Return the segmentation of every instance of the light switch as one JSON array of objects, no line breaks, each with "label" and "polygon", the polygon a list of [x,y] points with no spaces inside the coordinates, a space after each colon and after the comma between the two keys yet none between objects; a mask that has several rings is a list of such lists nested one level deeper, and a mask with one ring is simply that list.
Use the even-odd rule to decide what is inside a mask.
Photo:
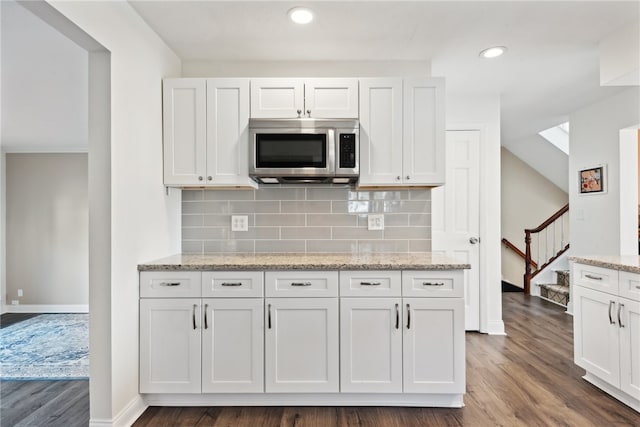
[{"label": "light switch", "polygon": [[234,231],[248,231],[248,216],[234,215],[232,217],[231,230]]},{"label": "light switch", "polygon": [[382,214],[373,214],[368,215],[368,230],[384,230],[384,215]]}]

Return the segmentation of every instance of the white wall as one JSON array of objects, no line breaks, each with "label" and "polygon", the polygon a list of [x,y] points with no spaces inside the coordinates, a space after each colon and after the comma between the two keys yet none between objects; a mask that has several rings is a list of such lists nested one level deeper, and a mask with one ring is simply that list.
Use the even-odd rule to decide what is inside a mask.
[{"label": "white wall", "polygon": [[[620,254],[620,198],[628,196],[620,193],[619,167],[620,158],[619,130],[640,123],[640,88],[635,87],[588,106],[570,115],[571,120],[569,176],[570,220],[572,253],[577,256],[585,255]],[[592,166],[605,163],[608,167],[608,190],[606,194],[578,195],[578,171],[583,168]]]},{"label": "white wall", "polygon": [[2,135],[4,151],[86,151],[88,127],[87,98],[88,84],[87,77],[88,55],[86,51],[14,1],[1,1],[0,6],[3,12],[1,25],[2,39],[1,59],[3,88],[2,101],[3,118]]},{"label": "white wall", "polygon": [[540,135],[535,134],[514,143],[510,143],[507,147],[508,150],[529,166],[542,174],[550,181],[566,193],[568,193],[568,155],[556,147]]},{"label": "white wall", "polygon": [[[100,379],[101,383],[91,390],[91,420],[94,425],[124,424],[131,421],[128,416],[136,416],[136,405],[139,400],[138,387],[138,330],[133,326],[138,324],[138,281],[137,264],[174,253],[179,252],[179,191],[172,190],[167,197],[162,182],[162,139],[161,78],[180,76],[181,61],[148,26],[126,2],[79,2],[49,1],[54,8],[103,46],[110,52],[110,87],[111,109],[110,144],[111,150],[110,163],[111,265],[110,298],[111,302],[110,325],[92,325],[90,333],[96,329],[113,331],[103,342],[110,343],[109,354],[100,357],[111,358],[111,372]],[[97,304],[90,296],[90,311]],[[92,153],[100,152],[89,150],[90,166]],[[110,402],[107,408],[102,401]]]},{"label": "white wall", "polygon": [[[502,232],[501,237],[506,238],[525,253],[524,228],[533,228],[539,225],[562,207],[568,203],[568,194],[505,148],[501,149],[501,228]],[[502,279],[523,288],[524,260],[514,252],[502,245]],[[569,240],[569,231],[567,226],[565,242]]]},{"label": "white wall", "polygon": [[[21,305],[80,305],[77,310],[85,310],[88,305],[88,230],[87,155],[83,153],[50,154],[22,153],[6,154],[6,167],[7,253],[6,260],[7,282],[7,301],[17,300]],[[52,307],[42,307],[40,311],[51,311]],[[18,296],[18,289],[23,290],[23,296]]]},{"label": "white wall", "polygon": [[480,264],[480,331],[492,334],[504,334],[504,324],[502,320],[502,314],[500,236],[501,235],[500,210],[500,100],[498,95],[468,95],[448,93],[446,101],[447,129],[477,129],[481,130],[480,201],[480,239],[481,243]]}]

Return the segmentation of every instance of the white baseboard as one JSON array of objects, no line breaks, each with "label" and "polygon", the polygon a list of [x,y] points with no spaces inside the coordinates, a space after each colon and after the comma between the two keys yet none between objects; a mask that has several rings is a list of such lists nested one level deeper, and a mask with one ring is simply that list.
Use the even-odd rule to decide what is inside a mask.
[{"label": "white baseboard", "polygon": [[148,407],[141,395],[137,395],[112,419],[91,419],[88,427],[129,427],[141,416]]},{"label": "white baseboard", "polygon": [[496,320],[492,321],[487,322],[487,329],[486,333],[490,335],[506,335],[504,324],[505,323],[501,320]]},{"label": "white baseboard", "polygon": [[60,305],[46,304],[27,304],[23,305],[5,305],[3,312],[8,313],[89,313],[89,308],[88,304],[70,304],[66,305],[58,304]]}]

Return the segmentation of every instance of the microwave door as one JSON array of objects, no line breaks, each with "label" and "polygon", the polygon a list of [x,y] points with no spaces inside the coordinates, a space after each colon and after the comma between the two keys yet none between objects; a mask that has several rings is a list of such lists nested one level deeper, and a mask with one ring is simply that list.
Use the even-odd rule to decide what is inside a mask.
[{"label": "microwave door", "polygon": [[304,132],[256,132],[254,141],[255,165],[256,172],[263,174],[269,174],[285,176],[308,175],[327,175],[333,171],[333,157],[330,149],[333,142],[329,132],[314,133]]}]

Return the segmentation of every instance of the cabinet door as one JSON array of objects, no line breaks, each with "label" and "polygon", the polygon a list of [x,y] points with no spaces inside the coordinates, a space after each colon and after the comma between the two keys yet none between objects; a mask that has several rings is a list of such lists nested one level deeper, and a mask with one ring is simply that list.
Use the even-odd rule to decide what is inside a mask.
[{"label": "cabinet door", "polygon": [[340,304],[340,338],[341,342],[340,365],[340,392],[361,392],[402,393],[402,333],[401,298],[342,298]]},{"label": "cabinet door", "polygon": [[235,185],[251,185],[252,181],[248,178],[248,143],[249,97],[249,79],[227,79],[221,78],[219,79],[207,79],[207,156],[207,173],[206,184]]},{"label": "cabinet door", "polygon": [[623,391],[637,399],[640,399],[640,302],[620,298],[618,308],[620,311],[620,365],[620,386]]},{"label": "cabinet door", "polygon": [[183,185],[204,184],[206,169],[206,86],[204,79],[168,79],[163,81],[163,129],[164,181],[165,185]]},{"label": "cabinet door", "polygon": [[360,177],[359,186],[388,185],[402,185],[402,124],[402,80],[397,78],[382,79],[372,78],[360,79]]},{"label": "cabinet door", "polygon": [[619,353],[619,327],[616,321],[617,297],[580,286],[574,286],[573,296],[574,300],[574,360],[576,364],[591,373],[619,388],[619,374],[620,370]]},{"label": "cabinet door", "polygon": [[300,117],[304,109],[304,82],[302,79],[284,78],[251,79],[251,118],[293,118]]},{"label": "cabinet door", "polygon": [[462,298],[404,298],[404,328],[403,347],[404,393],[465,393],[465,371],[464,302]]},{"label": "cabinet door", "polygon": [[445,131],[444,78],[431,78],[429,79],[404,79],[403,140],[403,183],[410,185],[443,185],[445,180]]},{"label": "cabinet door", "polygon": [[265,354],[265,392],[339,392],[338,337],[338,298],[268,298],[264,301],[266,305]]},{"label": "cabinet door", "polygon": [[263,300],[258,298],[231,299],[227,298],[203,300],[205,316],[203,320],[202,353],[202,393],[224,393],[241,392],[260,393],[264,391],[263,352]]},{"label": "cabinet door", "polygon": [[304,90],[305,94],[305,115],[314,118],[358,118],[358,83],[357,79],[322,78],[320,79],[309,79],[305,80]]},{"label": "cabinet door", "polygon": [[140,393],[201,393],[201,358],[200,299],[140,299]]}]

